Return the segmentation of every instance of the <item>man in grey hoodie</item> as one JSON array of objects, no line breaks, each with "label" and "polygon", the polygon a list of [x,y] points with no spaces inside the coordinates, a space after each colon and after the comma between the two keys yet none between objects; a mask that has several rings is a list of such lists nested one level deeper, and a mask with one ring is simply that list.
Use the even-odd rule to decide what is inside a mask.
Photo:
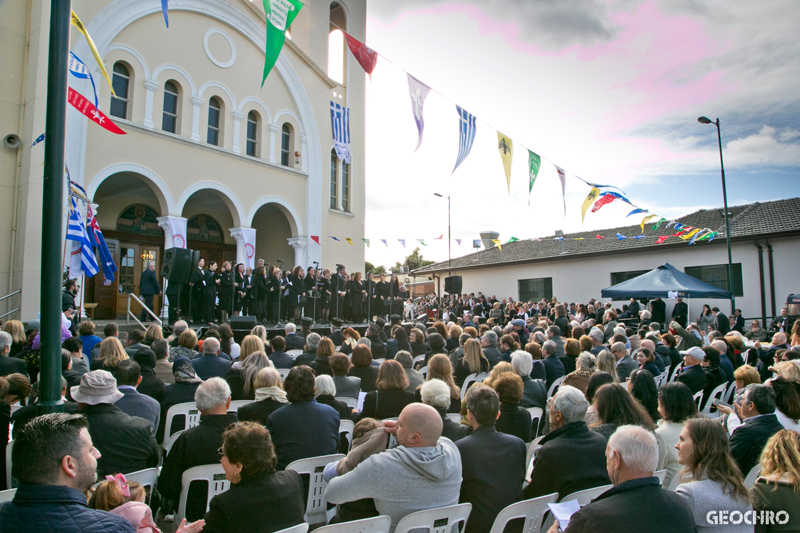
[{"label": "man in grey hoodie", "polygon": [[339,504],[366,498],[373,498],[378,513],[392,517],[392,532],[401,518],[414,512],[458,504],[462,477],[461,455],[454,443],[441,435],[443,424],[439,413],[428,405],[414,403],[404,407],[397,422],[385,420],[384,425],[387,432],[395,435],[398,443],[396,448],[368,457],[353,470],[343,475],[334,477],[336,469],[325,468],[325,476],[328,481],[325,497],[329,503]]}]

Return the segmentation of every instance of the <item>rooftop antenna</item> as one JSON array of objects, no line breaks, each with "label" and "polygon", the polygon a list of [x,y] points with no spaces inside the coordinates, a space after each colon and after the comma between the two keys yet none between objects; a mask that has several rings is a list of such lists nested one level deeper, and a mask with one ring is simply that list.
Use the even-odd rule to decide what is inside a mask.
[{"label": "rooftop antenna", "polygon": [[561,247],[561,251],[559,255],[563,255],[568,253],[564,251],[564,235],[563,230],[556,230],[555,233],[555,237],[560,241]]}]

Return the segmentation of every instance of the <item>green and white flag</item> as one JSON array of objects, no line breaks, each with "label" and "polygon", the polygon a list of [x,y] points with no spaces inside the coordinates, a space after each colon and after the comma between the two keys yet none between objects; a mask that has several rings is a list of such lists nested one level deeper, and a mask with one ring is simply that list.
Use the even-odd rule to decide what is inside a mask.
[{"label": "green and white flag", "polygon": [[262,81],[262,87],[268,75],[277,61],[285,41],[285,32],[290,26],[304,4],[298,0],[263,0],[264,9],[266,14],[266,36],[265,59],[264,69]]},{"label": "green and white flag", "polygon": [[530,194],[534,185],[536,179],[540,168],[541,160],[540,156],[528,150],[529,154],[529,206],[530,204]]}]

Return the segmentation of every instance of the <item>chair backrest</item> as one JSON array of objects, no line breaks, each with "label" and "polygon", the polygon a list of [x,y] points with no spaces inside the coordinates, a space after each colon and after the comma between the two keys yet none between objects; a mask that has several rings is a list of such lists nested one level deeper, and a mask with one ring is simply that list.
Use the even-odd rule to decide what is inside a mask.
[{"label": "chair backrest", "polygon": [[412,368],[414,368],[418,362],[423,361],[424,361],[426,356],[425,355],[421,355],[413,358],[412,363]]},{"label": "chair backrest", "polygon": [[661,484],[663,485],[663,483],[666,477],[667,471],[666,469],[662,469],[654,472],[654,476],[658,477]]},{"label": "chair backrest", "polygon": [[533,458],[534,458],[536,450],[537,450],[543,446],[539,442],[546,436],[542,436],[533,440],[527,445],[526,464],[526,474],[525,479],[529,481],[532,473]]},{"label": "chair backrest", "polygon": [[531,419],[532,435],[535,439],[537,437],[539,430],[544,411],[544,409],[539,407],[531,407],[527,409],[531,415]]},{"label": "chair backrest", "polygon": [[581,507],[589,504],[594,499],[613,487],[614,486],[610,484],[575,492],[564,497],[558,501],[563,502],[574,500],[577,500]]},{"label": "chair backrest", "polygon": [[660,374],[661,379],[661,383],[663,384],[668,380],[670,373],[670,369],[673,367],[670,365],[666,365],[664,371]]},{"label": "chair backrest", "polygon": [[[398,445],[397,442],[396,437],[395,435],[390,433],[389,438],[387,442],[387,449],[391,449],[396,447]],[[382,422],[389,420],[396,421],[400,418],[398,417],[392,417],[388,418],[382,419]]]},{"label": "chair backrest", "polygon": [[292,368],[276,368],[281,378],[282,383],[285,380],[289,373],[291,369]]},{"label": "chair backrest", "polygon": [[380,365],[387,359],[383,358],[376,358],[378,359],[373,359],[374,364],[375,363],[379,363],[377,364]]},{"label": "chair backrest", "polygon": [[5,457],[5,470],[4,474],[6,482],[6,487],[12,487],[12,462],[11,460],[12,456],[12,452],[14,441],[10,441],[6,446]]},{"label": "chair backrest", "polygon": [[675,473],[666,489],[666,490],[675,491],[678,486],[681,482],[681,480],[680,471]]},{"label": "chair backrest", "polygon": [[326,526],[315,529],[315,532],[324,533],[389,533],[391,526],[391,517],[382,514],[381,516]]},{"label": "chair backrest", "polygon": [[221,464],[215,464],[198,466],[190,468],[182,473],[181,490],[178,507],[174,517],[178,525],[185,516],[188,491],[190,486],[193,481],[205,481],[208,483],[207,502],[206,510],[207,512],[211,499],[216,495],[225,492],[230,488],[230,482],[226,478],[225,473]]},{"label": "chair backrest", "polygon": [[680,365],[676,365],[676,368],[673,369],[671,374],[668,379],[669,383],[675,380],[681,368]]},{"label": "chair backrest", "polygon": [[728,388],[724,396],[723,400],[724,402],[732,405],[732,400],[734,397],[737,386],[735,381],[730,383]]},{"label": "chair backrest", "polygon": [[335,397],[335,401],[336,400],[343,402],[350,408],[357,408],[358,406],[358,400],[357,398],[349,397]]},{"label": "chair backrest", "polygon": [[0,503],[4,503],[7,502],[12,501],[17,490],[18,489],[10,489],[6,490],[0,491]]},{"label": "chair backrest", "polygon": [[145,488],[149,487],[150,488],[147,500],[149,506],[152,495],[156,488],[158,477],[158,468],[149,468],[124,475],[128,481],[135,481],[139,483]]},{"label": "chair backrest", "polygon": [[190,429],[199,425],[201,413],[194,402],[187,402],[174,405],[169,408],[166,415],[165,426],[165,433],[162,447],[168,452],[179,434],[179,432],[169,434],[172,426],[173,419],[177,416],[184,415],[184,426],[182,430]]},{"label": "chair backrest", "polygon": [[342,454],[334,454],[330,455],[320,456],[297,460],[287,466],[285,470],[292,470],[300,474],[305,474],[309,475],[309,482],[308,495],[306,507],[305,520],[308,524],[327,524],[329,520],[335,513],[335,508],[329,517],[327,507],[327,501],[325,498],[325,490],[327,483],[323,477],[323,471],[326,465],[332,462],[336,462],[346,456]]},{"label": "chair backrest", "polygon": [[760,476],[762,468],[761,463],[757,464],[750,470],[745,479],[744,482],[745,487],[749,490],[755,485],[756,479]]},{"label": "chair backrest", "polygon": [[511,505],[502,510],[497,516],[489,533],[503,533],[507,524],[512,520],[524,517],[525,521],[522,531],[526,533],[539,533],[541,529],[543,518],[548,509],[548,503],[557,503],[558,497],[558,492],[533,499],[525,500]]},{"label": "chair backrest", "polygon": [[306,523],[302,523],[276,532],[274,533],[307,533],[310,525]]},{"label": "chair backrest", "polygon": [[713,407],[712,404],[714,399],[722,400],[729,385],[726,382],[721,384],[712,391],[705,405],[700,413],[703,416],[709,418],[718,418],[720,414],[716,407]]},{"label": "chair backrest", "polygon": [[429,374],[428,366],[425,366],[420,369],[420,372],[425,380],[427,380],[428,372]]},{"label": "chair backrest", "polygon": [[699,391],[693,395],[693,397],[697,405],[698,411],[699,411],[702,404],[704,392],[705,391],[701,390]]},{"label": "chair backrest", "polygon": [[345,433],[348,441],[348,451],[352,445],[353,433],[355,423],[351,420],[347,419],[340,419],[339,434]]},{"label": "chair backrest", "polygon": [[421,529],[426,530],[430,533],[450,533],[454,524],[462,521],[465,528],[472,506],[470,503],[456,505],[416,512],[408,515],[400,520],[395,529],[395,533],[407,533],[412,530],[417,529]]},{"label": "chair backrest", "polygon": [[554,381],[551,385],[548,391],[547,395],[547,399],[548,399],[552,398],[555,393],[556,389],[561,385],[564,379],[564,377],[562,376]]},{"label": "chair backrest", "polygon": [[483,373],[474,373],[467,376],[464,381],[461,390],[461,399],[463,400],[469,387],[474,383],[481,382],[489,376],[488,372]]},{"label": "chair backrest", "polygon": [[303,349],[292,349],[294,350],[289,350],[285,352],[288,355],[294,358],[295,358],[303,353]]},{"label": "chair backrest", "polygon": [[458,424],[462,424],[461,423],[462,418],[460,413],[448,413],[447,412],[446,417],[452,421]]}]

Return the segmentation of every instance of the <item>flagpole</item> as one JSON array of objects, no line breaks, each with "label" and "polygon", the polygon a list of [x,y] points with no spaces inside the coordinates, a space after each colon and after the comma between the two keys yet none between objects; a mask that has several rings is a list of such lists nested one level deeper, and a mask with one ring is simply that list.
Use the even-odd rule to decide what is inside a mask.
[{"label": "flagpole", "polygon": [[71,14],[71,0],[51,0],[50,26],[48,58],[48,85],[46,105],[46,131],[43,185],[40,293],[41,325],[40,335],[41,339],[40,388],[37,415],[64,411],[61,396],[61,289],[63,270],[58,271],[51,266],[57,264],[57,257],[65,240],[59,239],[62,221],[63,188],[65,161],[65,139],[67,96],[68,58]]}]

